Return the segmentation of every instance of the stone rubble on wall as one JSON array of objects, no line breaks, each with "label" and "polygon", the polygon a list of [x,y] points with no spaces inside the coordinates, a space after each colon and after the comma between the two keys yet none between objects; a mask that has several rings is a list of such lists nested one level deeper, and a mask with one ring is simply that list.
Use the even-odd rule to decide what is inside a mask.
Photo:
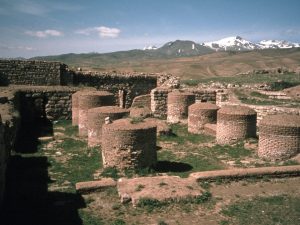
[{"label": "stone rubble on wall", "polygon": [[180,87],[180,78],[178,77],[176,77],[170,74],[158,74],[157,77],[158,77],[157,80],[157,85],[158,87],[169,88],[176,88],[176,89]]}]

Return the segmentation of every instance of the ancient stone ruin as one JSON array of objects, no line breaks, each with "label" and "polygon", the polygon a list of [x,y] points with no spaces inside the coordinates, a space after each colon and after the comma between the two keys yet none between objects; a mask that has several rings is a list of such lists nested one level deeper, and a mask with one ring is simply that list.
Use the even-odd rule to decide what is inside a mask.
[{"label": "ancient stone ruin", "polygon": [[188,107],[188,132],[198,134],[203,133],[205,124],[215,124],[217,121],[217,112],[219,108],[219,107],[213,104],[209,103],[196,103]]},{"label": "ancient stone ruin", "polygon": [[174,91],[170,93],[169,92],[167,103],[168,103],[167,112],[167,121],[170,123],[176,123],[180,122],[180,121],[188,118],[188,107],[194,103],[195,103],[195,95],[191,93],[178,91]]},{"label": "ancient stone ruin", "polygon": [[88,135],[88,121],[89,119],[88,114],[88,110],[92,108],[103,106],[109,106],[114,105],[114,98],[113,94],[106,91],[84,91],[78,95],[78,121],[79,135],[83,137],[87,137]]},{"label": "ancient stone ruin", "polygon": [[256,137],[256,112],[252,109],[247,107],[239,106],[225,106],[219,110],[217,114],[217,132],[216,139],[218,144],[231,144],[243,140],[247,138]]},{"label": "ancient stone ruin", "polygon": [[[190,166],[179,162],[167,162],[163,160],[159,161],[157,151],[164,148],[173,150],[181,140],[173,142],[177,137],[171,130],[180,127],[184,127],[184,132],[194,138],[202,135],[211,141],[205,145],[199,144],[195,148],[205,148],[214,145],[226,149],[224,145],[246,144],[249,138],[256,139],[259,135],[258,148],[253,148],[255,153],[263,160],[282,161],[298,155],[300,151],[300,110],[296,108],[290,108],[270,106],[259,106],[242,104],[232,101],[232,94],[225,88],[198,88],[180,87],[179,79],[173,77],[169,74],[165,76],[139,73],[126,74],[114,72],[110,73],[95,73],[69,70],[67,65],[56,62],[22,61],[17,60],[0,60],[0,205],[3,200],[5,189],[7,167],[12,154],[16,149],[16,144],[22,136],[23,128],[32,126],[41,122],[47,123],[51,130],[52,126],[60,120],[72,120],[73,129],[77,131],[76,139],[87,141],[88,145],[85,155],[95,147],[96,152],[101,151],[102,156],[103,170],[110,168],[118,169],[123,176],[127,170],[137,172],[144,169],[157,169],[157,164],[161,166],[160,176],[144,178],[122,179],[118,181],[102,179],[103,183],[75,184],[82,189],[97,189],[102,185],[106,187],[113,187],[117,186],[122,202],[126,202],[129,196],[135,205],[145,192],[148,197],[158,196],[159,200],[175,197],[179,199],[187,196],[200,197],[204,189],[198,185],[198,180],[234,175],[236,177],[255,175],[259,169],[232,172],[228,175],[227,168],[218,172],[200,172],[191,174],[188,178],[171,177],[166,175],[166,167],[185,167]],[[140,194],[132,184],[139,185],[146,184],[152,187]],[[156,145],[167,136],[172,141],[165,141],[161,148]],[[269,168],[266,173],[277,173],[277,169]],[[152,191],[158,191],[164,188],[166,192],[157,194]],[[278,93],[269,93],[270,95],[278,97]],[[167,186],[161,182],[168,182],[169,187],[160,187]],[[286,169],[290,173],[294,172],[290,169]],[[176,154],[182,154],[181,149]],[[178,168],[172,168],[176,173]],[[279,171],[284,174],[284,169]],[[272,116],[269,114],[281,114]],[[173,123],[182,123],[178,125]]]},{"label": "ancient stone ruin", "polygon": [[110,124],[106,124],[102,126],[102,137],[101,142],[103,163],[104,167],[115,167],[121,170],[129,169],[134,170],[150,167],[155,165],[157,160],[156,147],[156,126],[151,123],[140,121],[142,122],[135,122],[129,119],[121,119],[117,120]]},{"label": "ancient stone ruin", "polygon": [[116,106],[104,106],[102,107],[98,107],[89,109],[88,112],[87,119],[88,117],[88,123],[87,127],[88,131],[88,146],[91,147],[97,146],[101,145],[102,129],[103,124],[105,124],[105,120],[108,116],[109,122],[129,116],[129,111],[128,109],[124,109]]},{"label": "ancient stone ruin", "polygon": [[300,116],[294,115],[271,115],[266,117],[260,122],[259,135],[259,139],[258,156],[264,158],[271,160],[283,160],[289,158],[298,154],[300,147]]}]

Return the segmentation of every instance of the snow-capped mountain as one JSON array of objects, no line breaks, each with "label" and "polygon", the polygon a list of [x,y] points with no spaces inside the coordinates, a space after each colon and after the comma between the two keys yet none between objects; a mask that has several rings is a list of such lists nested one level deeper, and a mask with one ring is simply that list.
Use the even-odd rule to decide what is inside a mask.
[{"label": "snow-capped mountain", "polygon": [[203,43],[203,45],[211,48],[217,51],[226,51],[230,50],[235,51],[252,50],[261,48],[259,46],[259,45],[246,40],[239,36],[235,36],[233,37],[229,37],[216,41]]},{"label": "snow-capped mountain", "polygon": [[261,41],[257,44],[259,45],[261,49],[274,49],[285,48],[289,48],[300,47],[300,44],[298,43],[294,43],[282,40],[264,40],[262,41]]},{"label": "snow-capped mountain", "polygon": [[209,47],[214,50],[217,51],[230,51],[228,50],[235,51],[253,50],[258,49],[278,49],[289,48],[300,47],[300,43],[292,43],[287,41],[281,40],[265,40],[261,41],[258,43],[251,42],[242,38],[243,37],[237,36],[233,36],[235,37],[229,37],[216,41],[203,43],[203,45]]},{"label": "snow-capped mountain", "polygon": [[156,46],[152,45],[148,46],[146,46],[142,49],[145,50],[155,50],[158,48]]}]

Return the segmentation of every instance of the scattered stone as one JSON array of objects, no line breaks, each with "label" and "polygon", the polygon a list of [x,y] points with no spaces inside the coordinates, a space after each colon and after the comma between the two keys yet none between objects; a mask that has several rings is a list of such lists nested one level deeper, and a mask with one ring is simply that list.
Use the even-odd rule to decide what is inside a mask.
[{"label": "scattered stone", "polygon": [[54,137],[52,136],[46,136],[42,137],[39,137],[38,140],[41,141],[49,141],[54,140]]}]

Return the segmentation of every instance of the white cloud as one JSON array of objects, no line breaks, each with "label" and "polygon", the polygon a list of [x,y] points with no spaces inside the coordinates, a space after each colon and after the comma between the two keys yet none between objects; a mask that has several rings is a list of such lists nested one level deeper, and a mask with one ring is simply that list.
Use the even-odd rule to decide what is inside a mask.
[{"label": "white cloud", "polygon": [[8,46],[0,45],[0,49],[9,50],[21,50],[30,51],[34,51],[38,49],[28,46]]},{"label": "white cloud", "polygon": [[24,33],[30,36],[41,38],[45,38],[51,36],[56,37],[63,36],[63,33],[60,31],[56,30],[52,30],[48,29],[50,30],[38,31],[27,31]]},{"label": "white cloud", "polygon": [[121,30],[117,28],[111,28],[103,26],[99,26],[101,27],[96,27],[83,29],[75,31],[75,33],[80,34],[86,35],[90,35],[94,33],[98,33],[99,36],[103,38],[115,38],[119,36],[121,32]]}]

